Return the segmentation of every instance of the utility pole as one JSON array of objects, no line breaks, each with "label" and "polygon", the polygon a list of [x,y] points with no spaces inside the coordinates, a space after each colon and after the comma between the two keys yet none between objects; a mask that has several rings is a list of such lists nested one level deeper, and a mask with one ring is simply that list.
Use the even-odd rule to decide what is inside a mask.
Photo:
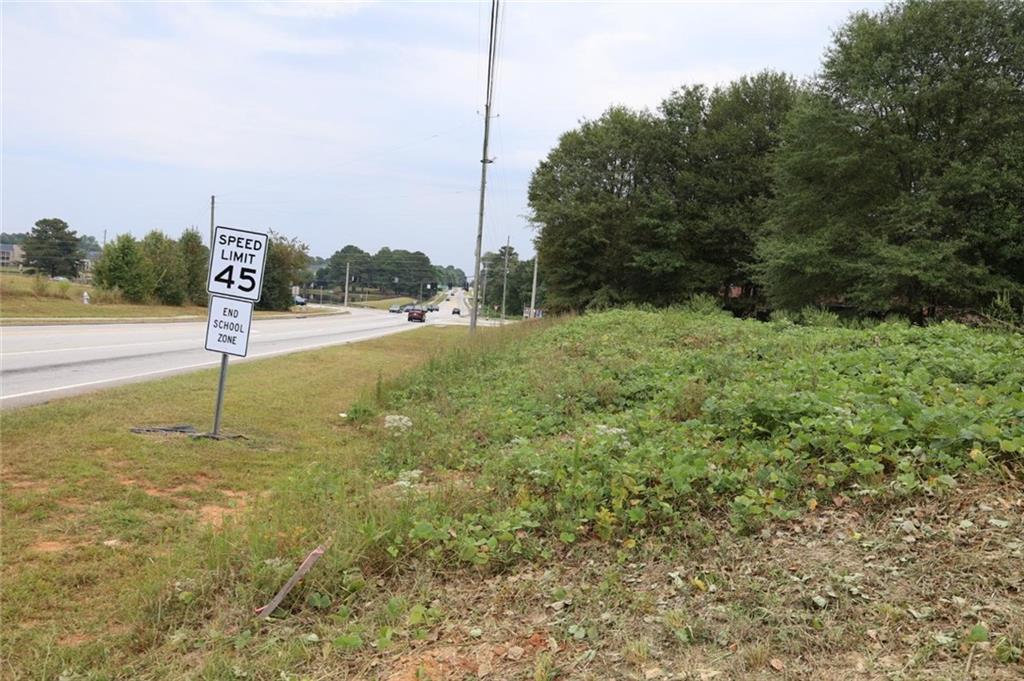
[{"label": "utility pole", "polygon": [[211,194],[210,201],[210,249],[212,254],[214,245],[213,241],[214,241],[215,220],[214,216],[215,210],[215,196]]},{"label": "utility pole", "polygon": [[103,246],[105,247],[107,239],[107,231],[105,228],[103,231]]},{"label": "utility pole", "polygon": [[535,309],[537,285],[539,255],[535,253],[532,284],[531,298],[529,312],[531,320],[535,315]]},{"label": "utility pole", "polygon": [[[479,281],[481,266],[481,255],[484,214],[487,166],[494,161],[488,158],[488,148],[497,42],[499,0],[492,0],[490,20],[487,78],[484,114],[484,131],[481,164],[481,176],[478,225],[475,249],[474,280],[474,287]],[[471,312],[470,325],[470,332],[475,333],[477,324],[480,296],[476,294]]]},{"label": "utility pole", "polygon": [[509,254],[511,249],[510,246],[510,234],[507,238],[507,240],[504,265],[502,297],[501,312],[501,323],[503,326],[505,319],[507,285]]},{"label": "utility pole", "polygon": [[350,268],[350,263],[348,260],[346,263],[346,273],[344,301],[344,306],[347,307],[349,302],[349,288],[350,274],[349,276]]}]

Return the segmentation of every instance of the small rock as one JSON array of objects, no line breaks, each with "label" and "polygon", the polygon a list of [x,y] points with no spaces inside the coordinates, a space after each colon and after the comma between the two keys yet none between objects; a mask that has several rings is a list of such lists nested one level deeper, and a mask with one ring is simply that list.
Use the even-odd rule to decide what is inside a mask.
[{"label": "small rock", "polygon": [[769,661],[769,665],[776,671],[783,671],[785,668],[785,664],[781,659],[777,658],[773,658]]},{"label": "small rock", "polygon": [[403,432],[411,428],[413,425],[411,418],[403,415],[386,415],[385,417],[384,424],[385,428],[391,430],[396,430],[400,432]]},{"label": "small rock", "polygon": [[511,646],[506,653],[506,657],[510,660],[516,661],[522,658],[525,652],[524,648],[517,646]]},{"label": "small rock", "polygon": [[103,545],[108,547],[115,548],[120,547],[123,543],[118,539],[111,539],[102,542]]}]

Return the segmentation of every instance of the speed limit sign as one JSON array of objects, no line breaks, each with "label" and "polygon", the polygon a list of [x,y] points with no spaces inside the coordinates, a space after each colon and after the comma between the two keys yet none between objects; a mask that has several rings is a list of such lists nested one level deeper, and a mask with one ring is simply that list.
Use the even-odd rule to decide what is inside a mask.
[{"label": "speed limit sign", "polygon": [[209,270],[208,293],[255,302],[261,299],[262,282],[268,245],[268,236],[262,233],[228,227],[216,226]]}]

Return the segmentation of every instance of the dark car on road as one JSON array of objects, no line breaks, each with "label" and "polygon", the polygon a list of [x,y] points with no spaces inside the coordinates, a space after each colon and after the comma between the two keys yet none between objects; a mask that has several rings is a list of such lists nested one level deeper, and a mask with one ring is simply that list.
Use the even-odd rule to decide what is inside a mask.
[{"label": "dark car on road", "polygon": [[411,321],[426,322],[426,310],[421,307],[413,306],[408,311],[407,321],[413,322]]},{"label": "dark car on road", "polygon": [[435,312],[439,311],[439,306],[435,304],[429,304],[426,309],[427,309],[427,312]]},{"label": "dark car on road", "polygon": [[461,312],[459,308],[458,309],[457,307],[452,309],[452,313],[450,314],[454,315],[461,316]]}]

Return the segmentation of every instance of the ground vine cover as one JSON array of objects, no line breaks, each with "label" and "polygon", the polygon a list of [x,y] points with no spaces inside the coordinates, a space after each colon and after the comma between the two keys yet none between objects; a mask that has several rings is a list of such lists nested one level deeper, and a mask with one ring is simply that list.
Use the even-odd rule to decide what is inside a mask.
[{"label": "ground vine cover", "polygon": [[484,563],[504,542],[514,547],[517,530],[556,535],[568,543],[581,538],[677,531],[697,512],[726,513],[740,531],[829,502],[836,493],[870,494],[941,490],[955,485],[958,474],[1021,464],[1024,442],[1024,340],[1018,335],[982,332],[951,323],[923,328],[888,322],[868,329],[822,328],[736,320],[720,313],[617,311],[580,318],[549,329],[495,355],[465,361],[454,378],[451,365],[440,361],[391,394],[383,408],[409,415],[418,426],[407,433],[382,439],[384,468],[455,468],[479,474],[475,484],[488,491],[488,502],[471,517],[452,515],[419,520],[410,537],[453,545],[461,558]]}]

